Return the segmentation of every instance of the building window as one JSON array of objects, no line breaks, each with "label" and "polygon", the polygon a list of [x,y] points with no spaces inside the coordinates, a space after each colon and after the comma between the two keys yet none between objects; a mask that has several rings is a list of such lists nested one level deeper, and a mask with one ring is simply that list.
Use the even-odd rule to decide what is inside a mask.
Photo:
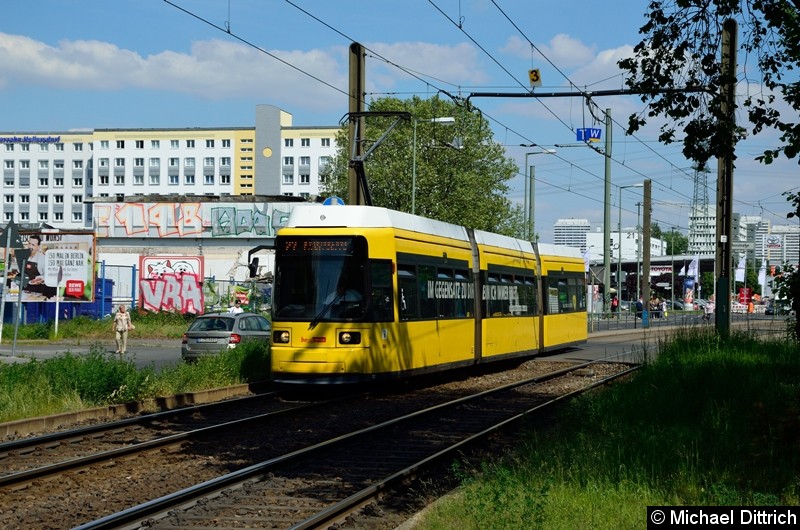
[{"label": "building window", "polygon": [[30,161],[28,160],[20,160],[20,169],[30,169]]},{"label": "building window", "polygon": [[29,220],[29,213],[27,212],[20,212],[19,217],[20,215],[20,221],[23,222],[28,222]]},{"label": "building window", "polygon": [[310,157],[308,156],[302,156],[304,157],[300,157],[300,162],[299,162],[301,166],[306,166],[310,165]]},{"label": "building window", "polygon": [[105,186],[109,185],[110,181],[110,179],[108,175],[101,175],[100,177],[99,184],[103,186]]},{"label": "building window", "polygon": [[144,167],[144,158],[134,158],[134,167],[136,168],[140,168]]},{"label": "building window", "polygon": [[64,162],[60,160],[56,161],[54,161],[54,168],[57,170],[63,170],[64,168]]},{"label": "building window", "polygon": [[116,143],[116,148],[119,149],[124,149],[125,145],[125,141],[123,140],[117,140]]},{"label": "building window", "polygon": [[169,185],[178,185],[179,183],[179,176],[177,175],[169,175]]},{"label": "building window", "polygon": [[46,212],[39,212],[38,215],[38,219],[40,222],[44,222],[48,221],[48,213]]},{"label": "building window", "polygon": [[220,178],[220,183],[224,185],[226,185],[230,184],[231,180],[230,176],[228,175],[221,175]]},{"label": "building window", "polygon": [[[118,185],[124,185],[125,183],[125,176],[123,175],[116,175],[115,178],[115,184]],[[102,179],[103,177],[101,175],[101,185],[102,183]]]},{"label": "building window", "polygon": [[45,143],[41,143],[39,144],[40,150],[40,152],[45,152],[49,151],[49,144]]},{"label": "building window", "polygon": [[159,185],[160,183],[160,176],[157,174],[151,174],[149,177],[149,181],[150,185]]},{"label": "building window", "polygon": [[195,176],[193,175],[185,175],[185,184],[188,185],[194,185],[195,183]]},{"label": "building window", "polygon": [[206,148],[214,148],[215,141],[212,139],[207,139],[206,142]]},{"label": "building window", "polygon": [[82,187],[83,185],[83,178],[81,177],[74,177],[73,180],[73,187]]},{"label": "building window", "polygon": [[178,149],[179,147],[179,140],[170,140],[170,148],[173,149]]},{"label": "building window", "polygon": [[98,166],[103,168],[108,167],[109,163],[109,159],[107,158],[102,158],[98,159]]},{"label": "building window", "polygon": [[120,168],[125,166],[125,159],[123,158],[116,158],[115,161],[115,167]]},{"label": "building window", "polygon": [[62,152],[64,151],[64,144],[62,143],[56,143],[55,146],[55,151]]},{"label": "building window", "polygon": [[15,180],[13,176],[9,177],[7,175],[4,179],[4,186],[7,187],[11,187],[11,188],[15,187]]},{"label": "building window", "polygon": [[57,187],[63,187],[64,185],[64,181],[63,177],[55,177],[54,180],[54,186]]},{"label": "building window", "polygon": [[14,151],[14,144],[10,143],[7,143],[6,146],[6,151],[10,151],[8,152]]},{"label": "building window", "polygon": [[231,158],[229,157],[221,157],[220,160],[220,165],[223,166],[230,166],[231,164]]},{"label": "building window", "polygon": [[74,151],[79,152],[83,151],[83,143],[78,142],[73,144],[74,146]]},{"label": "building window", "polygon": [[204,184],[207,185],[213,185],[215,180],[213,173],[208,175],[204,175]]},{"label": "building window", "polygon": [[150,164],[150,168],[159,168],[160,166],[160,158],[151,158],[149,162]]},{"label": "building window", "polygon": [[14,169],[14,160],[5,160],[5,161],[4,165],[5,169]]},{"label": "building window", "polygon": [[134,175],[134,179],[133,184],[136,185],[144,185],[144,175],[138,174],[140,175]]},{"label": "building window", "polygon": [[73,160],[73,169],[82,170],[83,168],[83,161],[81,160]]},{"label": "building window", "polygon": [[195,146],[195,140],[186,140],[186,147],[189,148],[193,149]]},{"label": "building window", "polygon": [[109,141],[107,140],[101,140],[100,143],[100,148],[103,149],[108,149],[109,147]]},{"label": "building window", "polygon": [[154,149],[160,149],[160,140],[151,140],[151,148]]},{"label": "building window", "polygon": [[204,158],[204,166],[207,167],[214,167],[214,161],[215,161],[213,157],[208,157]]},{"label": "building window", "polygon": [[169,158],[169,166],[172,167],[178,167],[179,165],[179,158],[173,157],[174,158]]},{"label": "building window", "polygon": [[82,222],[83,217],[82,212],[73,212],[72,214],[72,218],[74,222]]},{"label": "building window", "polygon": [[185,158],[184,165],[184,167],[194,167],[195,165],[195,159],[192,157],[188,157],[190,158]]},{"label": "building window", "polygon": [[21,195],[19,196],[20,200],[20,203],[24,204],[30,202],[29,197],[29,195],[25,194],[26,195]]},{"label": "building window", "polygon": [[73,195],[72,200],[73,203],[82,203],[83,201],[83,196],[81,195]]},{"label": "building window", "polygon": [[225,148],[230,148],[231,146],[231,140],[229,139],[224,139],[220,142],[222,142],[222,147]]},{"label": "building window", "polygon": [[13,220],[13,216],[12,212],[5,212],[4,215],[4,219],[6,222],[10,222]]},{"label": "building window", "polygon": [[5,195],[5,202],[8,203],[13,203],[15,202],[14,197],[14,195]]},{"label": "building window", "polygon": [[310,139],[308,138],[302,138],[301,141],[301,147],[310,147]]},{"label": "building window", "polygon": [[40,194],[38,197],[39,204],[40,203],[48,203],[48,200],[49,196],[44,194]]},{"label": "building window", "polygon": [[49,183],[49,179],[46,177],[40,177],[39,180],[39,187],[48,187]]},{"label": "building window", "polygon": [[300,174],[299,177],[299,184],[303,185],[307,185],[310,184],[310,175],[308,174]]},{"label": "building window", "polygon": [[330,147],[331,144],[330,139],[331,138],[322,138],[321,141],[321,146],[324,147]]},{"label": "building window", "polygon": [[144,140],[136,140],[135,143],[135,148],[138,149],[144,149]]},{"label": "building window", "polygon": [[59,204],[64,202],[64,197],[62,194],[58,194],[53,196],[54,200],[55,203]]},{"label": "building window", "polygon": [[286,138],[284,141],[284,147],[293,147],[293,139],[289,138]]},{"label": "building window", "polygon": [[284,174],[283,177],[283,184],[286,185],[292,185],[293,183],[293,175],[289,174]]},{"label": "building window", "polygon": [[63,212],[54,212],[54,221],[57,222],[63,222]]},{"label": "building window", "polygon": [[289,166],[293,165],[294,164],[294,160],[293,157],[284,157],[284,162],[283,160],[284,165]]}]

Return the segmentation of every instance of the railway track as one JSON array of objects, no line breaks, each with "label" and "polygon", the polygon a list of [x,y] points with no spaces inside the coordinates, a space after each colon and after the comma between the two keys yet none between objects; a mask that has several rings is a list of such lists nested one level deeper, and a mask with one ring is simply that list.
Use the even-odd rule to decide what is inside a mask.
[{"label": "railway track", "polygon": [[390,488],[434,465],[454,458],[474,444],[534,413],[544,412],[563,400],[626,374],[634,368],[627,367],[607,376],[597,377],[587,384],[586,376],[593,374],[591,365],[580,365],[469,394],[395,417],[377,424],[313,444],[302,449],[283,454],[225,475],[82,525],[81,530],[115,528],[187,529],[192,528],[317,528],[354,515],[364,505],[372,506],[370,512],[380,514],[374,503],[380,494],[386,495]]}]

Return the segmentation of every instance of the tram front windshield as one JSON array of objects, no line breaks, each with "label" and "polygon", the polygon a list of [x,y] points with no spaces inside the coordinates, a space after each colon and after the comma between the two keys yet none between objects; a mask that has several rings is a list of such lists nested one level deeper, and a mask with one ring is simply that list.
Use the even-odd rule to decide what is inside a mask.
[{"label": "tram front windshield", "polygon": [[367,242],[363,237],[318,237],[278,236],[276,250],[276,265],[275,288],[273,300],[273,321],[308,321],[313,322],[363,320],[365,310]]}]

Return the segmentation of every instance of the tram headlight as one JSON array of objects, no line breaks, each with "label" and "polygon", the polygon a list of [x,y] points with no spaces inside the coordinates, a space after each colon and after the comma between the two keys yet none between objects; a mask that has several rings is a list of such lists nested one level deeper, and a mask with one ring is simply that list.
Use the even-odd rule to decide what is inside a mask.
[{"label": "tram headlight", "polygon": [[349,344],[347,345],[360,344],[361,342],[361,332],[339,332],[339,343],[342,344]]},{"label": "tram headlight", "polygon": [[290,340],[290,333],[285,330],[280,331],[273,331],[273,344],[288,344]]}]

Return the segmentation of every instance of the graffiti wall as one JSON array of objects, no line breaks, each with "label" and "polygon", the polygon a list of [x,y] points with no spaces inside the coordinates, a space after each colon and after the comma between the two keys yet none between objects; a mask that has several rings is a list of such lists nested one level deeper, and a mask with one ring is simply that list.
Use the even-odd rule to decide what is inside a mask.
[{"label": "graffiti wall", "polygon": [[139,281],[140,307],[150,311],[177,311],[183,313],[202,314],[204,310],[204,294],[203,290],[204,272],[204,258],[200,256],[148,256],[140,258],[139,266],[140,276]]},{"label": "graffiti wall", "polygon": [[293,206],[300,203],[280,203],[200,202],[116,203],[98,203],[94,205],[95,230],[98,237],[156,237],[160,238],[209,237],[272,237],[280,226],[284,225]]}]

